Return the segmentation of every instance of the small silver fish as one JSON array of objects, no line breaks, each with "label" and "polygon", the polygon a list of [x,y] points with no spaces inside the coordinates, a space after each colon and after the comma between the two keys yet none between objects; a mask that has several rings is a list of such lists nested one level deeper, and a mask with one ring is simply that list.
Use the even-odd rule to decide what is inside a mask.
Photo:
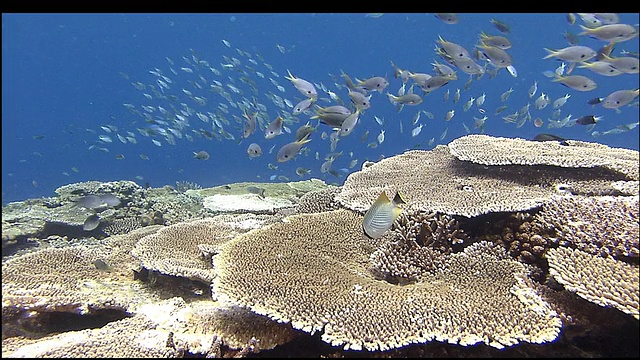
[{"label": "small silver fish", "polygon": [[317,98],[317,90],[313,84],[303,79],[298,78],[291,74],[291,73],[287,68],[288,76],[285,76],[285,79],[289,80],[299,92],[309,98]]},{"label": "small silver fish", "polygon": [[356,111],[345,119],[340,128],[340,136],[346,136],[350,134],[354,129],[358,122],[360,113],[359,109],[356,109]]},{"label": "small silver fish", "polygon": [[349,94],[349,96],[356,109],[363,110],[370,108],[370,104],[369,97],[368,97],[361,93],[356,91],[351,91],[350,89]]},{"label": "small silver fish", "polygon": [[529,98],[531,98],[536,95],[537,89],[537,81],[534,81],[534,83],[529,89],[528,94]]},{"label": "small silver fish", "polygon": [[590,91],[597,88],[597,84],[591,79],[585,76],[579,75],[572,75],[568,76],[558,76],[551,81],[555,82],[559,82],[568,87],[575,90],[580,91]]},{"label": "small silver fish", "polygon": [[246,120],[243,125],[243,133],[241,137],[246,138],[252,134],[256,129],[256,118],[258,114],[257,112],[256,112],[251,115],[250,115],[245,112],[243,112],[243,116]]},{"label": "small silver fish", "polygon": [[554,50],[546,48],[545,49],[549,54],[542,59],[546,59],[554,57],[561,60],[568,62],[583,62],[589,60],[597,55],[596,51],[586,46],[576,45],[557,50]]},{"label": "small silver fish", "polygon": [[454,13],[435,13],[434,15],[439,19],[446,24],[457,24],[459,20],[458,14]]},{"label": "small silver fish", "polygon": [[512,44],[506,37],[502,36],[487,35],[483,30],[480,35],[480,40],[484,45],[496,47],[505,50],[511,48]]},{"label": "small silver fish", "polygon": [[512,64],[512,60],[509,54],[505,51],[500,48],[492,46],[488,46],[483,44],[484,45],[476,45],[476,47],[480,49],[487,59],[491,65],[497,68],[505,68]]},{"label": "small silver fish", "polygon": [[311,169],[304,168],[302,167],[297,167],[295,171],[298,176],[303,176],[309,174],[311,171]]},{"label": "small silver fish", "polygon": [[565,95],[557,99],[553,102],[553,108],[556,109],[557,109],[564,105],[568,99],[571,95],[569,94],[565,94]]},{"label": "small silver fish", "polygon": [[450,76],[445,76],[437,75],[432,77],[425,82],[423,86],[421,86],[422,90],[427,93],[439,88],[447,84],[451,81],[453,80],[457,80],[457,76],[454,75]]},{"label": "small silver fish", "polygon": [[638,36],[638,30],[634,26],[626,24],[607,24],[609,25],[604,25],[594,28],[590,28],[580,25],[580,26],[583,31],[577,35],[585,35],[600,40],[609,42],[614,41],[618,43],[632,39]]},{"label": "small silver fish", "polygon": [[620,90],[613,92],[605,97],[602,101],[602,107],[609,109],[616,109],[616,110],[620,107],[628,104],[639,96],[640,92],[640,89],[636,89],[632,90]]},{"label": "small silver fish", "polygon": [[316,100],[316,98],[308,98],[301,101],[294,106],[292,114],[294,115],[298,115],[311,108]]},{"label": "small silver fish", "polygon": [[445,115],[445,121],[449,121],[453,118],[455,114],[455,110],[451,109],[453,110],[448,111]]},{"label": "small silver fish", "polygon": [[460,95],[460,90],[461,89],[457,88],[455,94],[454,92],[453,101],[455,103],[457,103],[460,99],[461,93]]},{"label": "small silver fish", "polygon": [[548,96],[544,93],[541,93],[541,94],[536,100],[534,103],[535,108],[538,110],[540,110],[544,108],[548,105],[549,101],[549,100]]},{"label": "small silver fish", "polygon": [[423,102],[423,99],[418,94],[410,93],[405,94],[400,96],[396,96],[390,93],[386,93],[389,99],[393,104],[412,105],[417,105]]},{"label": "small silver fish", "polygon": [[386,130],[382,129],[377,137],[377,142],[378,144],[382,144],[384,142],[385,138],[385,131]]},{"label": "small silver fish", "polygon": [[250,193],[255,194],[259,197],[263,199],[265,198],[265,194],[266,190],[263,188],[258,187],[254,186],[249,186],[245,189]]},{"label": "small silver fish", "polygon": [[462,46],[458,44],[444,40],[440,35],[436,41],[441,47],[447,55],[453,58],[463,58],[465,57],[470,58],[470,53]]},{"label": "small silver fish", "polygon": [[256,143],[252,143],[248,146],[247,151],[247,153],[250,158],[258,157],[262,155],[263,152],[262,151],[261,146]]},{"label": "small silver fish", "polygon": [[510,88],[510,89],[504,92],[500,97],[501,102],[503,102],[507,101],[513,91],[514,91],[513,88]]},{"label": "small silver fish", "polygon": [[367,91],[377,91],[381,93],[383,92],[385,88],[390,84],[385,77],[376,76],[365,80],[356,79],[356,86]]},{"label": "small silver fish", "polygon": [[194,154],[193,157],[200,160],[209,160],[210,156],[209,153],[203,150],[202,151],[194,152],[192,153]]},{"label": "small silver fish", "polygon": [[616,76],[624,73],[619,70],[612,64],[608,62],[602,61],[595,61],[593,62],[585,62],[578,66],[578,68],[586,68],[590,70],[595,73],[605,76]]},{"label": "small silver fish", "polygon": [[265,139],[271,139],[277,136],[282,134],[283,120],[282,116],[277,116],[269,125],[265,130]]},{"label": "small silver fish", "polygon": [[281,147],[277,154],[276,158],[277,162],[285,162],[290,160],[294,158],[299,152],[303,145],[311,141],[311,139],[308,139],[309,134],[303,138],[286,144]]}]

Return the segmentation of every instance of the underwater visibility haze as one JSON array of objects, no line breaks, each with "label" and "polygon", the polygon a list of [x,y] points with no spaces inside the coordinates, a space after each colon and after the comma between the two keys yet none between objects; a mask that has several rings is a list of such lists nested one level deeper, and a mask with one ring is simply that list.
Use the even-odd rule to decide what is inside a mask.
[{"label": "underwater visibility haze", "polygon": [[[532,139],[536,134],[547,133],[568,139],[599,142],[615,147],[638,149],[638,37],[619,42],[609,49],[609,58],[635,58],[636,69],[622,72],[609,64],[607,76],[596,72],[596,56],[577,63],[554,52],[577,44],[598,51],[610,43],[589,32],[589,19],[577,18],[572,25],[565,14],[458,14],[456,23],[432,14],[2,14],[2,203],[52,195],[57,187],[73,182],[129,180],[156,187],[187,180],[205,187],[240,181],[295,181],[314,177],[339,185],[366,160],[374,161],[411,149],[429,149],[469,133]],[[346,77],[356,84],[355,91],[369,97],[370,107],[360,110],[351,130],[331,137],[332,127],[312,118],[322,108],[341,104],[354,112]],[[482,73],[468,74],[440,52],[451,43],[465,48]],[[289,161],[277,162],[277,153],[283,146],[296,141],[296,130],[307,123],[315,129]],[[615,109],[592,103],[618,90],[630,90],[630,103]],[[443,64],[454,70],[456,75],[424,87],[419,74],[440,75],[433,64]],[[575,90],[567,79],[570,74],[585,76],[596,84],[595,88]],[[318,90],[315,99],[308,98],[290,79],[304,79]],[[356,82],[382,76],[387,82],[381,89],[364,89]],[[265,139],[265,129],[279,116],[283,118],[281,134]],[[638,26],[638,14],[619,14],[618,23]],[[256,119],[256,130],[243,137],[247,116]],[[415,93],[416,104],[396,101],[402,93]],[[309,109],[297,114],[295,107],[305,99]],[[251,143],[259,144],[261,155],[249,154]],[[505,37],[511,46],[498,42]]]},{"label": "underwater visibility haze", "polygon": [[639,132],[639,13],[417,14],[380,13],[242,14],[2,14],[2,267],[3,357],[241,357],[258,352],[260,357],[360,357],[372,354],[382,357],[639,357]]}]

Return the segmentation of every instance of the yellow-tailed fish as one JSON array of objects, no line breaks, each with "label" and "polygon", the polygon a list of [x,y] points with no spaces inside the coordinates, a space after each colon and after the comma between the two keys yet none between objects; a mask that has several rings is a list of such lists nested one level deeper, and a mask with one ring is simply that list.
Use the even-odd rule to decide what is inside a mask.
[{"label": "yellow-tailed fish", "polygon": [[312,139],[308,139],[309,135],[308,133],[304,138],[288,143],[281,147],[278,153],[276,158],[277,162],[285,162],[290,160],[294,158],[298,153],[304,144],[308,143]]},{"label": "yellow-tailed fish", "polygon": [[389,199],[384,191],[383,191],[365,214],[363,221],[363,228],[366,235],[371,238],[379,238],[389,229],[400,214],[402,210],[398,205],[406,203],[398,191],[392,200]]}]

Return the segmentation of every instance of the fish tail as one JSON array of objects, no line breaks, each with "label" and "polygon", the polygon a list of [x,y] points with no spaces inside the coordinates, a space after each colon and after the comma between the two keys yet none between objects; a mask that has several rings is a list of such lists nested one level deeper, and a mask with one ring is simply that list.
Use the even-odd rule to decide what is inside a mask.
[{"label": "fish tail", "polygon": [[305,144],[311,141],[309,138],[311,134],[312,133],[307,133],[304,137],[299,140],[296,141],[301,144]]},{"label": "fish tail", "polygon": [[558,52],[554,50],[546,48],[544,48],[549,54],[542,59],[547,59],[556,56]]},{"label": "fish tail", "polygon": [[397,191],[393,199],[393,202],[395,205],[400,204],[406,204],[406,202],[403,197],[401,193],[398,191]]},{"label": "fish tail", "polygon": [[285,79],[292,81],[296,79],[295,76],[292,75],[289,69],[287,69],[288,76],[285,76]]},{"label": "fish tail", "polygon": [[592,33],[592,30],[589,28],[581,24],[578,26],[584,31],[578,34],[579,35],[588,35]]}]

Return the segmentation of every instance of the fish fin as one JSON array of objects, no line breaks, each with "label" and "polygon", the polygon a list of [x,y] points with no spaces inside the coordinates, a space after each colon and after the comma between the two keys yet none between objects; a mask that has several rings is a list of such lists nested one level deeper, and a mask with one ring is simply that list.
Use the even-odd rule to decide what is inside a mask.
[{"label": "fish fin", "polygon": [[591,34],[591,29],[587,27],[582,25],[583,24],[579,24],[580,28],[584,31],[578,34],[579,35],[587,35]]},{"label": "fish fin", "polygon": [[406,202],[404,199],[403,195],[398,191],[397,191],[393,199],[393,203],[397,205],[398,204],[406,204]]},{"label": "fish fin", "polygon": [[392,211],[393,217],[393,222],[395,222],[395,221],[401,213],[403,209],[397,206],[395,207],[394,207]]},{"label": "fish fin", "polygon": [[374,203],[375,204],[386,204],[391,202],[391,201],[387,196],[385,190],[384,192],[383,190]]},{"label": "fish fin", "polygon": [[548,52],[550,53],[542,59],[547,59],[552,57],[556,55],[557,53],[557,51],[546,48],[543,48]]},{"label": "fish fin", "polygon": [[286,80],[292,81],[296,79],[295,76],[292,75],[289,69],[287,69],[288,76],[284,76]]},{"label": "fish fin", "polygon": [[307,133],[304,137],[299,140],[296,141],[296,142],[301,144],[305,144],[311,141],[311,139],[309,139],[309,137],[311,134],[312,133]]}]

